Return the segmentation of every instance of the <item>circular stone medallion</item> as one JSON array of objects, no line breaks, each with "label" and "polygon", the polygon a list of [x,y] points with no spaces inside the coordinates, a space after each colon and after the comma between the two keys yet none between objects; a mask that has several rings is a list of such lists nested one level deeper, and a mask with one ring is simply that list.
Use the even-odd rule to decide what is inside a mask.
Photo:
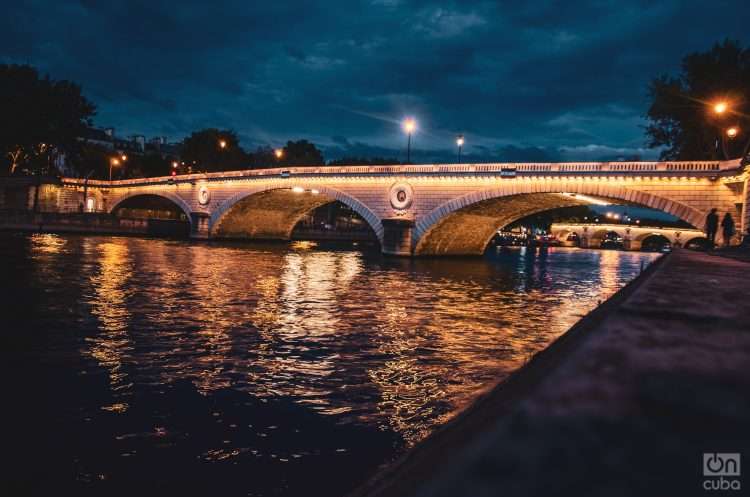
[{"label": "circular stone medallion", "polygon": [[391,205],[394,209],[401,210],[407,209],[411,206],[413,198],[413,191],[411,186],[407,183],[397,183],[391,186],[389,196]]},{"label": "circular stone medallion", "polygon": [[210,200],[210,193],[207,187],[205,185],[200,187],[198,194],[198,200],[200,204],[200,205],[204,205],[204,206],[208,204]]}]

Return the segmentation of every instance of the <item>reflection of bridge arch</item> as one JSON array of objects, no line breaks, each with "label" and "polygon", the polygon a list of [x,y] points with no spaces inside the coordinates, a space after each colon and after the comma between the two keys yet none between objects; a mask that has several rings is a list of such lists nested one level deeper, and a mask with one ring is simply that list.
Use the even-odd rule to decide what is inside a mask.
[{"label": "reflection of bridge arch", "polygon": [[114,214],[116,210],[128,201],[140,197],[159,197],[167,200],[176,205],[185,215],[189,223],[192,222],[190,214],[192,210],[189,204],[183,200],[180,196],[167,192],[163,192],[161,191],[157,193],[148,191],[144,192],[139,192],[131,194],[118,198],[112,207],[107,209],[110,214]]},{"label": "reflection of bridge arch", "polygon": [[[414,250],[416,255],[454,254],[458,255],[481,254],[498,228],[504,226],[524,217],[555,208],[587,204],[572,196],[562,195],[558,185],[542,183],[524,183],[477,191],[450,200],[434,208],[416,223]],[[663,211],[679,218],[694,226],[699,226],[703,219],[703,213],[699,210],[674,200],[670,200],[647,192],[631,190],[621,186],[580,182],[571,182],[566,193],[571,193],[619,200]],[[454,235],[449,234],[446,230],[470,232],[472,222],[478,225],[474,229],[481,230],[464,243]],[[502,215],[490,206],[493,201],[504,206]],[[518,199],[534,197],[530,201],[512,203],[514,197]],[[471,214],[458,220],[462,211]],[[489,207],[483,211],[479,204]],[[496,221],[493,226],[492,217]]]},{"label": "reflection of bridge arch", "polygon": [[[295,225],[308,213],[318,207],[333,202],[338,201],[348,206],[363,218],[372,229],[378,239],[382,244],[383,228],[380,218],[361,202],[352,196],[332,188],[317,185],[310,187],[300,184],[296,186],[305,190],[300,193],[294,193],[288,184],[273,184],[240,192],[228,198],[219,204],[213,211],[209,219],[209,229],[212,236],[222,236],[222,226],[236,207],[241,206],[242,202],[260,195],[269,194],[273,195],[277,198],[267,198],[265,203],[286,216],[276,217],[275,221],[282,220],[278,226],[270,227],[264,232],[268,238],[289,239]],[[263,230],[264,219],[253,219],[256,228]],[[310,192],[317,191],[315,195]]]}]

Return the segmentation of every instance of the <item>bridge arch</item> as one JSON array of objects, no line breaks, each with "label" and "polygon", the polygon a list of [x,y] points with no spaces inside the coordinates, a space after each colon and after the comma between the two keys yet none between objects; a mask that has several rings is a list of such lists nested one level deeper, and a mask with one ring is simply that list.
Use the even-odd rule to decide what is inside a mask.
[{"label": "bridge arch", "polygon": [[107,213],[114,214],[117,209],[122,207],[124,203],[140,197],[158,197],[169,201],[176,206],[185,214],[187,222],[192,224],[192,222],[190,214],[192,209],[186,201],[179,196],[168,192],[138,192],[136,193],[128,194],[118,199],[111,207],[107,209]]},{"label": "bridge arch", "polygon": [[[346,205],[363,218],[373,231],[381,244],[383,239],[383,226],[379,217],[363,203],[354,197],[336,189],[324,186],[300,183],[292,187],[287,183],[262,186],[237,193],[221,202],[212,212],[209,221],[209,230],[212,236],[220,235],[224,223],[231,214],[234,208],[239,206],[245,200],[265,194],[272,194],[276,192],[284,192],[288,194],[287,199],[293,202],[287,206],[286,217],[270,238],[289,239],[295,226],[304,216],[317,207],[336,201]],[[304,199],[308,202],[294,204],[295,199]],[[295,187],[304,190],[298,194],[292,193]],[[317,192],[314,197],[309,197],[313,191]]]},{"label": "bridge arch", "polygon": [[[474,192],[450,200],[434,208],[416,223],[413,241],[413,251],[415,255],[481,255],[499,227],[509,224],[521,218],[556,208],[587,204],[572,196],[562,195],[559,188],[542,182],[514,183]],[[623,201],[663,211],[679,218],[696,227],[700,226],[704,218],[704,212],[679,202],[646,192],[634,190],[619,186],[582,181],[567,185],[565,192]],[[474,228],[475,232],[464,246],[448,233],[440,233],[473,222],[477,224]],[[477,210],[480,204],[488,205],[492,199],[499,205],[493,212],[472,214],[472,209]],[[463,226],[463,231],[470,231],[472,226]],[[529,199],[539,199],[544,201],[534,202]],[[463,213],[465,219],[457,219]],[[520,201],[513,202],[514,197]]]}]

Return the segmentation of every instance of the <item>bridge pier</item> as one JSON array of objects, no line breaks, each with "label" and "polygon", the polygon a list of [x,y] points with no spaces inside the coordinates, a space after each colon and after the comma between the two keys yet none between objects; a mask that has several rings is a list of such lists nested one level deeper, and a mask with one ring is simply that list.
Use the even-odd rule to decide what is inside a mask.
[{"label": "bridge pier", "polygon": [[750,207],[747,202],[750,202],[750,175],[743,182],[741,202],[742,200],[741,213],[741,217],[739,225],[740,227],[739,231],[740,241],[744,235],[750,236]]},{"label": "bridge pier", "polygon": [[415,222],[410,219],[396,218],[394,219],[383,219],[382,223],[384,230],[383,234],[382,253],[387,255],[404,256],[408,257],[412,255],[412,241]]},{"label": "bridge pier", "polygon": [[635,240],[627,238],[626,237],[623,241],[623,246],[624,250],[631,251],[637,251],[641,250],[642,244],[643,243],[639,240]]},{"label": "bridge pier", "polygon": [[210,234],[209,223],[210,217],[207,213],[201,212],[191,212],[190,215],[191,224],[190,235],[190,239],[210,239]]}]

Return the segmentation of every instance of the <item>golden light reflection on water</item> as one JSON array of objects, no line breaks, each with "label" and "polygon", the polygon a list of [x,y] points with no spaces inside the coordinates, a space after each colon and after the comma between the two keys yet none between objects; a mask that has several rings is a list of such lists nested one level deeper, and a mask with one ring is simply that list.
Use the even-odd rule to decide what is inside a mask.
[{"label": "golden light reflection on water", "polygon": [[43,254],[58,254],[62,251],[68,241],[59,235],[46,233],[36,233],[29,237],[31,244],[31,252],[33,257]]},{"label": "golden light reflection on water", "polygon": [[[258,398],[284,397],[324,415],[338,416],[343,422],[373,425],[399,434],[407,444],[413,444],[448,419],[483,390],[516,369],[638,272],[641,261],[652,261],[654,255],[568,250],[508,252],[496,261],[398,261],[366,258],[360,253],[221,245],[196,245],[156,240],[120,239],[90,239],[83,253],[82,271],[89,271],[91,313],[99,320],[99,332],[89,338],[91,354],[108,373],[113,391],[131,384],[167,384],[186,378],[203,394],[227,387]],[[122,404],[108,406],[117,413]]]},{"label": "golden light reflection on water", "polygon": [[91,307],[91,314],[97,317],[101,324],[101,334],[86,340],[90,343],[90,353],[108,372],[112,391],[127,389],[130,385],[127,381],[128,375],[122,364],[128,360],[132,347],[128,331],[131,316],[127,299],[134,290],[128,283],[132,275],[132,263],[129,257],[129,249],[128,244],[113,242],[98,244],[96,248],[98,268],[90,277],[91,288],[93,292],[88,302]]}]

